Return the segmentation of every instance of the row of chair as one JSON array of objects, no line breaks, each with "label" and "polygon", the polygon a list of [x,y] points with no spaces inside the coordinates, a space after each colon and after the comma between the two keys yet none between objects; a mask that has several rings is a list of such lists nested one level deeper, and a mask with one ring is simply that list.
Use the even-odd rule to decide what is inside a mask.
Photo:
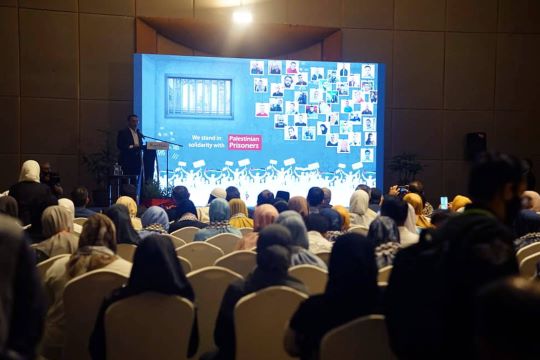
[{"label": "row of chair", "polygon": [[532,278],[536,277],[537,271],[537,265],[540,261],[540,242],[536,242],[523,247],[524,248],[519,249],[516,255],[520,270],[521,275],[527,278]]}]

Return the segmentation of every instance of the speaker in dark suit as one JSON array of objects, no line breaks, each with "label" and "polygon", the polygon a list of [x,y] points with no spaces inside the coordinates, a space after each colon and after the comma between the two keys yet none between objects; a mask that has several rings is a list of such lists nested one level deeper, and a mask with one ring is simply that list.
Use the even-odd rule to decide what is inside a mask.
[{"label": "speaker in dark suit", "polygon": [[127,127],[119,131],[117,137],[117,147],[120,152],[119,159],[119,163],[122,167],[124,175],[132,175],[136,176],[140,174],[141,166],[141,158],[142,136],[137,128],[139,121],[137,115],[129,115],[127,119],[128,125]]}]

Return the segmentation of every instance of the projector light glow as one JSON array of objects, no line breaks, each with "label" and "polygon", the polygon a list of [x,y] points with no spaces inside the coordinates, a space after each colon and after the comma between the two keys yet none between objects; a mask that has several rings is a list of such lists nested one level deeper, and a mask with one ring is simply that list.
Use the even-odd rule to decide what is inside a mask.
[{"label": "projector light glow", "polygon": [[234,23],[241,24],[248,24],[252,22],[253,21],[253,17],[250,11],[244,10],[237,10],[233,12],[232,18]]}]

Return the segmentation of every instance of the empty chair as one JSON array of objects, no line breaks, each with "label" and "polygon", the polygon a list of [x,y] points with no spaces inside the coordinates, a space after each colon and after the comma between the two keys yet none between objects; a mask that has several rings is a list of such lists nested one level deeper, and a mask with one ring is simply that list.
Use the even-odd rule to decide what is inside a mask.
[{"label": "empty chair", "polygon": [[212,266],[217,259],[224,255],[223,251],[218,247],[208,243],[204,242],[193,242],[185,245],[177,249],[176,250],[176,254],[189,260],[192,266],[192,270],[196,270],[208,266]]},{"label": "empty chair", "polygon": [[384,282],[388,283],[393,266],[390,265],[380,269],[378,273],[378,282]]},{"label": "empty chair", "polygon": [[320,355],[321,360],[354,360],[359,359],[388,360],[397,359],[390,350],[384,317],[381,315],[370,315],[352,321],[332,330],[325,335],[321,342]]},{"label": "empty chair", "polygon": [[89,359],[88,346],[88,341],[96,320],[98,312],[104,298],[110,294],[113,290],[122,286],[127,282],[127,277],[121,273],[109,270],[99,269],[84,274],[68,282],[66,285],[63,296],[66,323],[65,328],[66,340],[64,350],[64,359]]},{"label": "empty chair", "polygon": [[172,242],[173,246],[175,249],[180,247],[186,245],[187,242],[175,236],[168,234],[160,234],[160,236],[163,236],[168,238]]},{"label": "empty chair", "polygon": [[540,242],[536,242],[523,247],[517,251],[516,255],[518,264],[524,259],[529,256],[540,252]]},{"label": "empty chair", "polygon": [[328,266],[331,252],[321,252],[314,254],[316,255],[323,260],[326,265]]},{"label": "empty chair", "polygon": [[122,243],[124,244],[117,244],[117,255],[124,259],[125,260],[131,262],[133,262],[133,257],[135,252],[137,248],[137,246],[130,244],[126,244]]},{"label": "empty chair", "polygon": [[190,227],[185,227],[177,230],[171,233],[171,235],[179,238],[183,240],[187,243],[188,243],[192,242],[196,232],[197,232],[200,228],[188,226]]},{"label": "empty chair", "polygon": [[322,293],[324,292],[328,278],[328,274],[327,271],[315,266],[307,264],[297,265],[289,268],[288,272],[290,276],[295,278],[301,281],[306,287],[308,291],[311,295]]},{"label": "empty chair", "polygon": [[540,261],[540,253],[536,253],[534,254],[529,256],[523,259],[519,265],[520,273],[523,276],[527,278],[532,278],[536,276],[537,270],[537,265]]},{"label": "empty chair", "polygon": [[192,267],[191,262],[187,259],[180,256],[177,257],[184,272],[186,274],[190,273],[192,271]]},{"label": "empty chair", "polygon": [[221,302],[226,289],[233,281],[243,279],[240,275],[222,267],[213,266],[200,269],[188,274],[187,278],[193,289],[195,294],[195,302],[198,312],[199,347],[198,352],[195,358],[198,358],[202,354],[215,348],[213,336],[214,327]]},{"label": "empty chair", "polygon": [[228,254],[234,251],[236,247],[241,238],[235,235],[228,233],[223,233],[214,236],[206,240],[207,243],[214,245],[220,248],[224,253],[224,254]]},{"label": "empty chair", "polygon": [[243,250],[241,251],[235,251],[220,258],[214,263],[215,266],[219,266],[224,267],[233,271],[241,275],[245,278],[256,266],[256,253],[253,251]]},{"label": "empty chair", "polygon": [[73,222],[76,224],[83,226],[84,224],[87,220],[87,218],[83,217],[76,217],[78,218],[74,218]]},{"label": "empty chair", "polygon": [[234,318],[236,338],[236,360],[255,359],[261,360],[290,359],[284,350],[283,343],[287,323],[301,302],[308,297],[304,294],[289,287],[273,286],[243,297],[236,305],[234,313]]},{"label": "empty chair", "polygon": [[254,231],[254,229],[249,227],[246,227],[238,229],[240,230],[243,236],[245,236],[245,235],[250,233]]},{"label": "empty chair", "polygon": [[62,254],[55,256],[48,259],[37,264],[37,268],[38,274],[43,280],[45,274],[49,268],[53,265],[55,261],[62,258],[71,256],[71,254]]},{"label": "empty chair", "polygon": [[184,298],[152,292],[146,292],[119,301],[113,304],[107,309],[105,317],[106,349],[107,359],[114,360],[132,359],[130,360],[157,359],[163,360],[172,359],[187,359],[189,341],[194,319],[194,307],[190,300]]}]

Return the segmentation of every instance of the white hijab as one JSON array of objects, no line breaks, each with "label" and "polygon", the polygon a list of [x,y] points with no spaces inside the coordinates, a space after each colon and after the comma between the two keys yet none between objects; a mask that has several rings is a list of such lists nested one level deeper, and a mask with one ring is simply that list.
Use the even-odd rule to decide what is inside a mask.
[{"label": "white hijab", "polygon": [[72,226],[73,232],[79,235],[82,231],[82,226],[73,222],[73,221],[75,217],[75,207],[73,202],[69,199],[65,198],[62,198],[58,200],[58,205],[62,207],[68,211],[70,215],[70,219]]},{"label": "white hijab", "polygon": [[369,228],[370,224],[377,216],[375,212],[369,211],[369,197],[368,193],[363,190],[356,190],[352,195],[350,199],[349,209],[351,225],[362,226]]},{"label": "white hijab", "polygon": [[404,226],[411,232],[415,234],[417,234],[416,221],[416,216],[415,211],[413,207],[410,203],[406,203],[408,204],[408,213]]},{"label": "white hijab", "polygon": [[23,163],[21,169],[19,178],[19,182],[26,181],[30,181],[39,183],[40,181],[40,167],[38,162],[33,160],[28,160]]}]

